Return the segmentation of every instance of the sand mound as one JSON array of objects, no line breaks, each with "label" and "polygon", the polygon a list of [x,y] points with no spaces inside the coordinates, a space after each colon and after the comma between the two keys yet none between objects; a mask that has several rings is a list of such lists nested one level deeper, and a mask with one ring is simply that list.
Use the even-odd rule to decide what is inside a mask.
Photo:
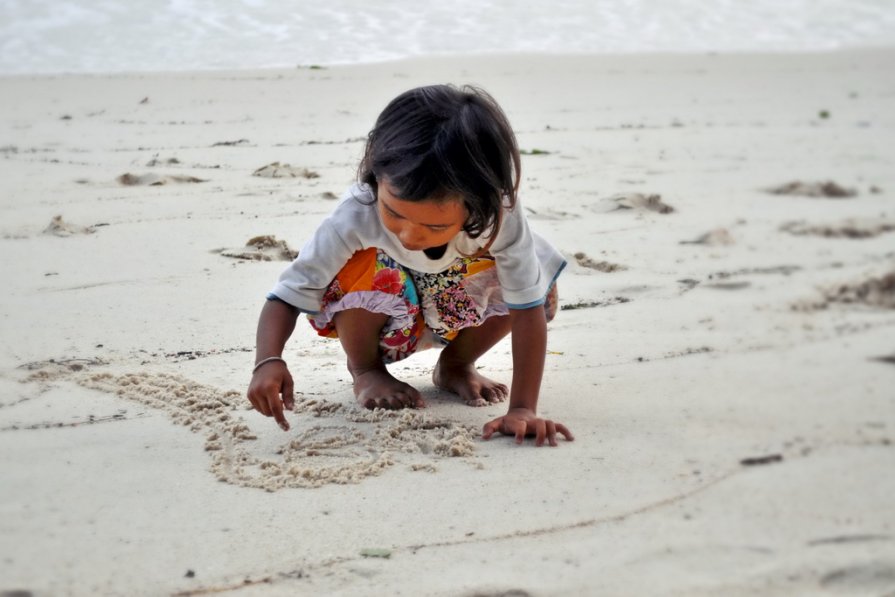
[{"label": "sand mound", "polygon": [[276,239],[273,235],[263,235],[249,239],[246,243],[244,247],[236,249],[220,249],[215,251],[223,256],[236,259],[259,261],[292,261],[297,257],[298,251],[293,250],[285,241]]},{"label": "sand mound", "polygon": [[779,186],[766,189],[768,193],[779,195],[787,195],[802,196],[820,198],[849,198],[858,195],[856,190],[843,187],[833,181],[817,182],[792,181]]},{"label": "sand mound", "polygon": [[116,179],[119,184],[126,186],[160,186],[168,184],[201,183],[207,180],[191,176],[173,175],[161,175],[152,173],[141,175],[137,175],[130,173],[126,173],[121,175]]},{"label": "sand mound", "polygon": [[91,227],[83,227],[70,224],[64,221],[61,214],[53,217],[47,227],[43,230],[43,234],[65,237],[81,234],[90,234],[96,231]]},{"label": "sand mound", "polygon": [[794,235],[810,235],[831,238],[842,238],[859,239],[875,237],[888,232],[895,231],[895,221],[863,220],[848,219],[838,224],[826,225],[815,225],[806,223],[802,221],[788,222],[781,226],[781,230]]},{"label": "sand mound", "polygon": [[856,284],[844,284],[834,288],[828,289],[825,293],[826,302],[834,302],[850,304],[863,304],[868,306],[889,309],[895,309],[895,270],[878,278],[872,278]]},{"label": "sand mound", "polygon": [[[392,411],[362,411],[352,400],[345,403],[314,399],[296,401],[294,413],[287,414],[293,424],[293,431],[283,434],[268,420],[249,408],[242,392],[223,390],[174,375],[147,372],[116,374],[95,371],[100,362],[62,361],[47,361],[28,367],[32,372],[26,381],[40,383],[71,381],[88,388],[113,394],[167,413],[173,422],[205,437],[204,449],[211,457],[211,470],[219,480],[237,485],[274,491],[289,487],[319,487],[324,485],[357,483],[397,464],[404,464],[412,471],[434,472],[440,459],[474,456],[477,430],[414,410]],[[262,442],[249,424],[264,428]],[[271,440],[282,438],[279,446],[271,447]]]},{"label": "sand mound", "polygon": [[288,164],[278,162],[274,162],[257,169],[251,174],[254,176],[272,178],[301,178],[312,179],[320,176],[317,172],[304,168],[294,167]]},{"label": "sand mound", "polygon": [[607,199],[607,201],[615,204],[615,209],[633,209],[639,211],[643,211],[654,212],[662,214],[667,214],[675,211],[673,207],[663,202],[661,196],[657,194],[627,193],[613,196]]}]

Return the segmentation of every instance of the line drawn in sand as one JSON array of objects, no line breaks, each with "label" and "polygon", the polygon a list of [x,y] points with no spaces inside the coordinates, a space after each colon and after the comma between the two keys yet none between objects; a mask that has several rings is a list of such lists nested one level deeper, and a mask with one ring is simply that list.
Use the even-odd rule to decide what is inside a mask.
[{"label": "line drawn in sand", "polygon": [[[293,432],[279,445],[271,444],[272,435],[261,440],[246,422],[245,415],[256,415],[241,392],[204,385],[178,375],[145,372],[118,374],[97,371],[79,362],[73,368],[65,361],[48,361],[24,367],[33,372],[23,381],[37,383],[72,382],[86,388],[108,393],[166,412],[173,422],[205,436],[204,450],[211,456],[211,471],[220,481],[273,492],[285,488],[310,488],[333,484],[354,484],[402,463],[413,471],[435,472],[439,461],[448,458],[462,458],[476,468],[484,468],[475,458],[477,429],[473,426],[442,420],[430,414],[408,409],[403,411],[363,410],[352,401],[341,402],[312,398],[296,401],[294,410],[297,420]],[[271,434],[280,433],[272,428]]]}]

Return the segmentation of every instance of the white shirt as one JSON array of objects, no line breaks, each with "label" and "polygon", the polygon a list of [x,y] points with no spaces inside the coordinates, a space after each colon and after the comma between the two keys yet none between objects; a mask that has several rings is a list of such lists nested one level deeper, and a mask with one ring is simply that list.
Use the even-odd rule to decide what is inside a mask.
[{"label": "white shirt", "polygon": [[[405,268],[426,273],[438,273],[446,270],[458,260],[475,253],[487,244],[488,237],[472,238],[462,231],[450,241],[443,256],[432,260],[422,251],[410,251],[382,224],[371,188],[366,185],[354,185],[345,194],[335,209],[321,224],[290,266],[284,270],[271,294],[304,312],[315,313],[319,311],[326,288],[355,252],[372,247],[380,249]],[[566,264],[565,259],[550,243],[532,232],[518,200],[513,210],[504,210],[499,231],[489,250],[495,261],[504,301],[509,308],[522,309],[543,304],[550,287]]]}]

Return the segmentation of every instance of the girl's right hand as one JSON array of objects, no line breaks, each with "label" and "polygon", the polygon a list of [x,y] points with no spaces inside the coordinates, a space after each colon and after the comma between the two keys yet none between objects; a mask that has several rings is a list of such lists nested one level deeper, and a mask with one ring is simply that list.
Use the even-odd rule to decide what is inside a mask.
[{"label": "girl's right hand", "polygon": [[294,407],[293,379],[285,363],[281,361],[273,361],[263,365],[254,373],[247,392],[248,399],[256,410],[268,417],[272,416],[284,431],[288,431],[290,427],[284,415],[284,408],[291,411]]}]

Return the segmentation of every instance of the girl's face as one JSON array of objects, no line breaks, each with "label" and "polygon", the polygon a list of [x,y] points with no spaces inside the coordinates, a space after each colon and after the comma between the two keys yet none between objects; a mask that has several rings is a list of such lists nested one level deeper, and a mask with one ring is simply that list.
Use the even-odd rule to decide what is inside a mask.
[{"label": "girl's face", "polygon": [[397,237],[406,250],[419,251],[444,245],[461,231],[468,215],[460,195],[446,197],[435,200],[407,201],[397,198],[387,181],[382,180],[378,182],[377,207],[381,221],[386,228]]}]

